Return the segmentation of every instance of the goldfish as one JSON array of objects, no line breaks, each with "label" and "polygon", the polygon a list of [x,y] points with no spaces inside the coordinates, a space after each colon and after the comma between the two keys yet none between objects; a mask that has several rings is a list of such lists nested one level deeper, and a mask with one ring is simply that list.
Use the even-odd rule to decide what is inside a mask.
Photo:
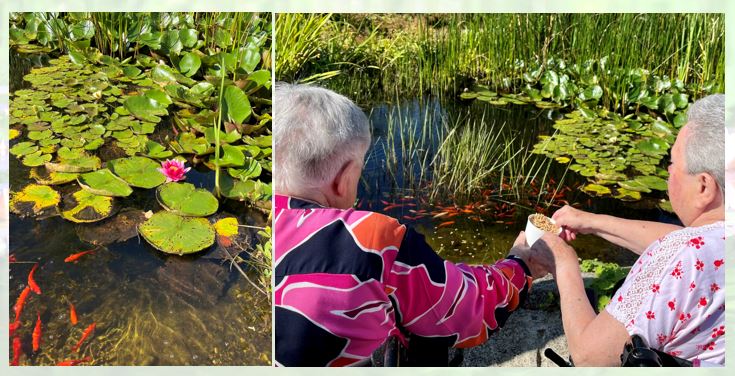
[{"label": "goldfish", "polygon": [[9,337],[13,337],[13,336],[17,330],[21,325],[21,322],[17,320],[12,323],[9,324]]},{"label": "goldfish", "polygon": [[15,317],[15,321],[19,321],[19,317],[20,317],[24,306],[28,296],[31,291],[31,288],[27,286],[21,293],[17,300],[15,305],[14,307]]},{"label": "goldfish", "polygon": [[72,351],[77,352],[78,352],[82,344],[92,333],[95,329],[96,327],[96,323],[92,323],[90,326],[85,329],[80,340],[79,341],[72,349]]},{"label": "goldfish", "polygon": [[10,363],[11,366],[18,366],[21,354],[22,344],[20,339],[21,338],[17,336],[13,338],[13,342],[12,346],[13,350],[13,359]]},{"label": "goldfish", "polygon": [[57,363],[56,365],[59,366],[74,366],[78,365],[82,363],[90,362],[92,358],[88,357],[83,358],[75,360],[65,360]]},{"label": "goldfish", "polygon": [[37,314],[37,319],[35,327],[32,334],[32,340],[33,352],[37,351],[40,347],[40,343],[42,334],[42,322],[40,318],[40,314]]},{"label": "goldfish", "polygon": [[74,262],[78,260],[81,257],[87,254],[95,252],[93,251],[95,250],[90,250],[88,251],[84,251],[73,254],[67,257],[64,261],[68,263],[69,262]]},{"label": "goldfish", "polygon": [[397,208],[404,206],[404,204],[392,204],[385,206],[383,209],[383,211],[387,211],[392,209]]},{"label": "goldfish", "polygon": [[39,264],[35,263],[28,276],[28,285],[32,291],[38,295],[42,294],[41,293],[41,290],[37,283],[35,282],[34,278],[34,274]]},{"label": "goldfish", "polygon": [[77,314],[74,306],[71,302],[70,305],[70,321],[72,325],[76,325],[78,321]]},{"label": "goldfish", "polygon": [[441,212],[437,214],[432,217],[433,218],[439,218],[443,216],[448,215],[448,212]]},{"label": "goldfish", "polygon": [[445,221],[447,222],[443,222],[438,225],[437,228],[441,228],[444,227],[449,226],[455,223],[455,221]]}]

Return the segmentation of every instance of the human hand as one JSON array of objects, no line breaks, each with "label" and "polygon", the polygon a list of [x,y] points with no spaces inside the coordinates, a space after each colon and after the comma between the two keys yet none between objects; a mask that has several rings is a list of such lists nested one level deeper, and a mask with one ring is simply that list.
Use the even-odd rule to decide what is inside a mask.
[{"label": "human hand", "polygon": [[592,231],[590,227],[590,218],[595,214],[589,213],[566,205],[554,213],[551,218],[563,229],[559,236],[566,241],[570,241],[576,239],[576,234],[579,233],[586,234]]},{"label": "human hand", "polygon": [[553,273],[555,269],[554,258],[550,251],[547,249],[543,249],[539,250],[533,249],[526,244],[525,232],[521,231],[515,240],[511,249],[508,255],[512,255],[521,258],[529,268],[532,278],[536,279],[544,276],[549,273]]},{"label": "human hand", "polygon": [[549,233],[545,233],[540,239],[535,242],[532,248],[533,252],[543,253],[545,252],[550,254],[554,262],[554,269],[549,271],[556,277],[556,273],[560,268],[564,268],[568,266],[575,266],[578,268],[579,263],[576,251],[559,236]]}]

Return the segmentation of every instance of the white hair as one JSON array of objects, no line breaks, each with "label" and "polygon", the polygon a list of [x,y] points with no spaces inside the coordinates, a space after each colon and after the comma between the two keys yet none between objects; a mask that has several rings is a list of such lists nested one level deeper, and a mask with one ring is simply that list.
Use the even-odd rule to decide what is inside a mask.
[{"label": "white hair", "polygon": [[688,120],[686,125],[689,131],[684,147],[687,169],[689,174],[696,174],[706,172],[714,177],[724,197],[725,179],[725,94],[713,94],[695,101],[688,110]]},{"label": "white hair", "polygon": [[286,192],[320,187],[334,179],[340,168],[351,159],[357,161],[361,164],[370,142],[370,132],[368,119],[361,109],[347,98],[330,90],[313,86],[276,83],[273,95],[274,172],[275,192]]}]

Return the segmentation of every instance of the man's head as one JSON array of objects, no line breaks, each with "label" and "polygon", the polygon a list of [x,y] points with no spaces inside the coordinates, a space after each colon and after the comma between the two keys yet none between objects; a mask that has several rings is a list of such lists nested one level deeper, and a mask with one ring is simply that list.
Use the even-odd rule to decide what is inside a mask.
[{"label": "man's head", "polygon": [[274,177],[276,193],[307,198],[314,192],[320,192],[330,206],[343,208],[350,207],[354,201],[364,156],[369,146],[370,140],[369,122],[362,110],[344,96],[323,88],[312,86],[277,83],[273,95],[273,124],[275,171]]},{"label": "man's head", "polygon": [[716,216],[721,215],[724,220],[725,146],[725,134],[724,119],[725,103],[723,94],[709,95],[697,101],[689,108],[687,124],[680,131],[671,152],[671,164],[669,168],[669,196],[674,210],[685,225],[689,225],[703,215]]}]

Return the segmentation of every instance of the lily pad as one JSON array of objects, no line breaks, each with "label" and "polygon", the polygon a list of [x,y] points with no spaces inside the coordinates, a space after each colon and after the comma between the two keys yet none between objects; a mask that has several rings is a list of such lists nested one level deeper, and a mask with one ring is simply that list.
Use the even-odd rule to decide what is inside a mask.
[{"label": "lily pad", "polygon": [[114,202],[112,197],[97,195],[84,189],[79,190],[66,196],[61,204],[60,211],[62,218],[77,223],[86,223],[97,222],[110,216],[113,212],[114,206]]},{"label": "lily pad", "polygon": [[636,191],[646,193],[650,193],[651,191],[647,186],[635,180],[627,180],[629,181],[624,181],[616,183],[623,189],[625,189],[631,191]]},{"label": "lily pad", "polygon": [[46,210],[54,208],[60,201],[60,195],[52,188],[44,185],[30,184],[19,192],[12,194],[9,204],[11,211],[21,216],[32,215],[37,215],[42,213]]},{"label": "lily pad", "polygon": [[149,157],[158,159],[162,159],[170,157],[173,153],[172,151],[168,150],[162,145],[154,141],[147,141],[146,144],[146,149],[145,154]]},{"label": "lily pad", "polygon": [[140,233],[147,242],[157,249],[164,252],[182,255],[199,251],[207,248],[213,244],[215,239],[215,231],[207,219],[203,218],[197,218],[183,217],[173,213],[165,211],[156,213],[138,227]]},{"label": "lily pad", "polygon": [[30,173],[30,177],[34,179],[37,183],[45,185],[59,185],[74,181],[77,179],[78,175],[77,173],[71,173],[57,172],[49,171],[44,168],[39,167],[31,169]]},{"label": "lily pad", "polygon": [[635,181],[651,189],[659,190],[664,191],[668,189],[667,181],[657,176],[653,176],[647,175],[649,176],[639,176],[635,178]]},{"label": "lily pad", "polygon": [[78,177],[79,185],[86,190],[98,195],[116,197],[127,197],[133,192],[132,188],[122,179],[112,173],[108,168],[99,170],[83,174]]},{"label": "lily pad", "polygon": [[229,237],[233,236],[238,234],[238,226],[239,224],[237,218],[233,217],[229,217],[218,220],[214,224],[214,228],[217,234],[222,236]]},{"label": "lily pad", "polygon": [[34,142],[21,142],[15,145],[9,149],[9,153],[19,157],[22,156],[34,153],[38,151],[38,147]]},{"label": "lily pad", "polygon": [[[96,156],[82,155],[75,158],[67,158],[61,157],[61,162],[57,163],[52,163],[50,162],[45,164],[46,169],[50,171],[65,172],[73,172],[78,173],[92,171],[100,168],[101,164],[101,160]],[[60,148],[59,154],[60,156],[61,150]]]},{"label": "lily pad", "polygon": [[236,123],[241,123],[250,116],[252,111],[248,98],[242,90],[235,86],[227,86],[225,90],[223,101],[223,109],[229,120],[230,120]]},{"label": "lily pad", "polygon": [[192,184],[188,183],[169,183],[161,186],[158,190],[159,203],[167,210],[180,215],[200,217],[211,215],[217,211],[219,202],[212,193],[205,189],[197,188]]},{"label": "lily pad", "polygon": [[23,157],[22,162],[25,166],[34,167],[43,165],[48,162],[52,159],[52,154],[45,154],[40,150],[34,153],[30,154]]},{"label": "lily pad", "polygon": [[159,116],[164,116],[168,114],[164,104],[161,103],[156,100],[144,95],[130,96],[125,100],[124,105],[125,107],[132,115],[141,120],[150,122],[157,123],[161,120]]},{"label": "lily pad", "polygon": [[157,169],[162,165],[148,158],[142,157],[130,157],[108,161],[108,166],[114,173],[125,181],[131,186],[149,189],[156,187],[162,184],[166,181],[166,177]]},{"label": "lily pad", "polygon": [[589,184],[582,188],[584,192],[589,194],[593,196],[602,196],[611,194],[611,190],[607,187],[601,185],[595,184]]}]

